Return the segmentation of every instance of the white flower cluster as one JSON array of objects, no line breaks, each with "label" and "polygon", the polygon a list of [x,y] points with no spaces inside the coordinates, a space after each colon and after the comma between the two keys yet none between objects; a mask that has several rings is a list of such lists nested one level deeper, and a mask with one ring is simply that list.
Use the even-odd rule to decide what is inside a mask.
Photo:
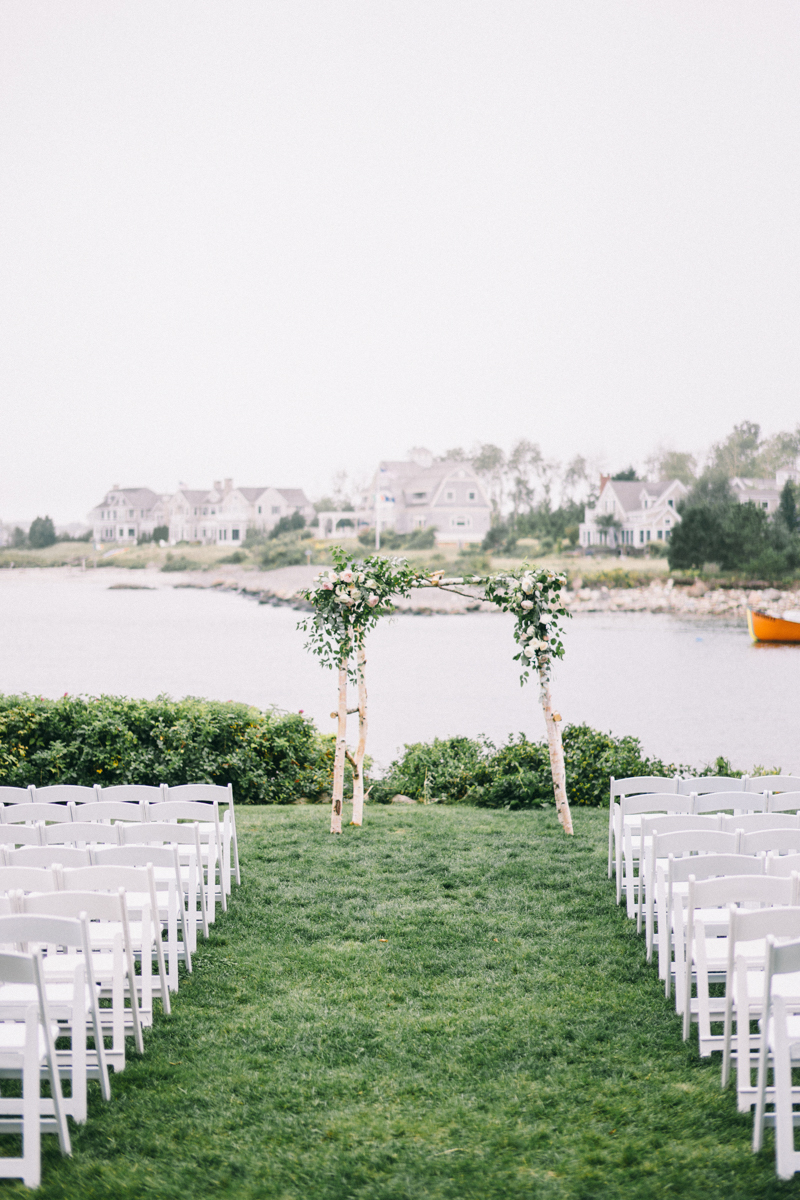
[{"label": "white flower cluster", "polygon": [[362,600],[372,609],[380,603],[380,598],[375,589],[379,586],[375,579],[362,572],[357,572],[347,569],[339,573],[330,570],[319,575],[315,582],[323,591],[333,591],[335,601],[346,607],[352,607]]}]

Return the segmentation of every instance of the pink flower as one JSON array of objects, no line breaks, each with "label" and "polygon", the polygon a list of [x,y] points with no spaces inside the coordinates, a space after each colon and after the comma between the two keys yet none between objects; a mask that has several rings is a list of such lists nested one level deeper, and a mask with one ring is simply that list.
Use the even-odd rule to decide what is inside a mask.
[{"label": "pink flower", "polygon": [[340,576],[340,581],[347,583],[351,583],[354,578],[353,571],[347,570],[342,572]]},{"label": "pink flower", "polygon": [[374,608],[379,602],[379,597],[373,594],[369,598],[367,602],[369,607]]},{"label": "pink flower", "polygon": [[333,590],[333,584],[329,580],[323,581],[322,588],[324,590]]}]

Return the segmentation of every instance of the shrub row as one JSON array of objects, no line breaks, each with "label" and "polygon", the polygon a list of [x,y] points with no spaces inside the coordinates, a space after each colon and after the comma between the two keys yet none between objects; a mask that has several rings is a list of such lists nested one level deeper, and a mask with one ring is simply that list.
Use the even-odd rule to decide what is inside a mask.
[{"label": "shrub row", "polygon": [[[335,741],[302,715],[192,698],[176,701],[163,697],[151,701],[109,696],[94,698],[66,696],[56,701],[26,696],[0,696],[0,785],[20,786],[65,783],[108,786],[123,783],[232,783],[238,804],[288,804],[300,799],[322,801],[330,797]],[[450,738],[408,745],[383,778],[370,780],[370,800],[385,803],[399,792],[417,799],[511,808],[536,807],[553,802],[547,743],[518,736],[498,748],[486,739]],[[566,726],[563,735],[569,797],[572,805],[606,805],[610,776],[693,774],[692,770],[645,756],[636,737],[616,738],[583,725]],[[702,773],[738,774],[720,757]]]},{"label": "shrub row", "polygon": [[108,786],[121,783],[170,784],[201,782],[225,784],[232,782],[237,803],[290,803],[303,796],[314,801],[329,795],[335,739],[321,736],[312,722],[301,714],[261,711],[242,704],[215,702],[191,698],[175,701],[162,697],[152,701],[106,696],[95,699],[67,696],[55,701],[25,696],[0,696],[0,785],[20,786],[65,783]]}]

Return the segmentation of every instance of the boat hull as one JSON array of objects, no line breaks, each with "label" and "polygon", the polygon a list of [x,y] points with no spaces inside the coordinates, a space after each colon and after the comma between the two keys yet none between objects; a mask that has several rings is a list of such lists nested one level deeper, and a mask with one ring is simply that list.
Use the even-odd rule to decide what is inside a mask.
[{"label": "boat hull", "polygon": [[747,612],[748,628],[752,641],[759,642],[800,643],[800,622],[783,620],[748,608]]}]

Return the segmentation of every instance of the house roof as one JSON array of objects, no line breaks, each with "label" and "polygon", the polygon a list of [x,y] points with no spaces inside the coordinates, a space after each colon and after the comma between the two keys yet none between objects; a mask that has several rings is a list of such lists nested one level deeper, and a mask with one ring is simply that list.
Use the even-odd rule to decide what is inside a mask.
[{"label": "house roof", "polygon": [[192,490],[183,488],[185,489],[180,489],[175,495],[180,495],[187,499],[190,503],[200,503],[207,499],[209,493],[207,489],[203,490]]},{"label": "house roof", "polygon": [[270,489],[265,486],[260,487],[238,487],[234,490],[238,491],[248,502],[252,503],[267,491]]},{"label": "house roof", "polygon": [[143,508],[151,507],[160,500],[160,496],[149,488],[135,487],[129,488],[115,488],[109,489],[107,495],[112,492],[117,492],[125,496],[127,501],[136,507]]},{"label": "house roof", "polygon": [[651,483],[643,481],[616,481],[612,480],[606,485],[613,489],[614,493],[625,512],[642,509],[641,498],[644,491],[649,499],[657,500],[675,485],[676,480],[661,481],[657,483]]},{"label": "house roof", "polygon": [[297,506],[303,507],[308,505],[308,501],[303,490],[294,488],[276,488],[275,490],[285,499],[287,503]]}]

